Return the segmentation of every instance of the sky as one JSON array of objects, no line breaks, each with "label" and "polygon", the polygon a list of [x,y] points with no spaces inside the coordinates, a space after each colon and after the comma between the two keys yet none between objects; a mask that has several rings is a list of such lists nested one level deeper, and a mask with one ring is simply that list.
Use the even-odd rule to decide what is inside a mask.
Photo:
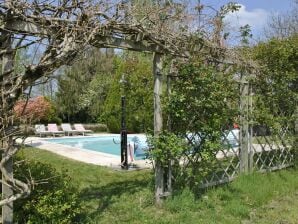
[{"label": "sky", "polygon": [[[251,26],[253,37],[256,39],[262,39],[263,35],[264,27],[268,22],[270,15],[278,13],[285,13],[290,10],[293,5],[293,0],[235,0],[232,2],[236,2],[241,5],[241,9],[235,13],[231,13],[226,16],[225,21],[233,28],[239,30],[239,27],[248,24]],[[201,0],[201,4],[209,4],[217,8],[233,0]],[[197,0],[192,1],[197,2]]]}]

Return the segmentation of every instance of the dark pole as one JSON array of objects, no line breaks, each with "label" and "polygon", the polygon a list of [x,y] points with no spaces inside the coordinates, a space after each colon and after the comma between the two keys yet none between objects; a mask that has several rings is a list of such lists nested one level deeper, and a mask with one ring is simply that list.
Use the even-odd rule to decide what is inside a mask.
[{"label": "dark pole", "polygon": [[128,165],[127,150],[127,138],[126,121],[126,101],[125,96],[121,96],[121,134],[121,165],[122,169],[128,169]]}]

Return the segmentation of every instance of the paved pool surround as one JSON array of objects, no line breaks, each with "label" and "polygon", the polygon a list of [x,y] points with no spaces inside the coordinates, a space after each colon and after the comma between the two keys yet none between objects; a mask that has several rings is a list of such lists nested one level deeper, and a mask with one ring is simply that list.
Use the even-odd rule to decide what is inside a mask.
[{"label": "paved pool surround", "polygon": [[[54,139],[52,138],[29,137],[25,139],[25,144],[39,149],[46,150],[65,157],[82,162],[90,164],[98,165],[108,167],[115,169],[121,169],[120,163],[120,156],[110,154],[106,153],[98,152],[86,149],[54,143],[47,141],[49,139]],[[148,160],[136,160],[130,164],[130,170],[137,169],[141,169],[152,168],[152,163]],[[106,136],[110,136],[110,134],[93,134],[89,136],[81,136],[85,138],[88,137]],[[70,138],[67,136],[65,137],[55,137],[58,138]],[[132,136],[138,136],[136,133]],[[77,138],[80,136],[74,136]]]}]

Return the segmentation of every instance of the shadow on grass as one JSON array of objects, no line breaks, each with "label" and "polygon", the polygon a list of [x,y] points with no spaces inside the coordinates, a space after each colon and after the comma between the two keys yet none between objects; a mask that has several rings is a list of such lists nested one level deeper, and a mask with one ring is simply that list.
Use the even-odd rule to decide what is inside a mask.
[{"label": "shadow on grass", "polygon": [[113,203],[120,202],[120,199],[115,201],[115,198],[119,198],[123,195],[126,194],[132,195],[146,188],[147,189],[152,187],[150,186],[151,180],[149,179],[143,179],[133,180],[129,179],[131,180],[127,180],[109,183],[105,185],[101,186],[93,186],[83,189],[80,193],[79,197],[81,201],[93,203],[93,200],[97,207],[94,211],[94,209],[86,211],[80,217],[81,221],[85,221],[87,219],[92,221],[92,218],[100,216],[106,209],[110,207]]}]

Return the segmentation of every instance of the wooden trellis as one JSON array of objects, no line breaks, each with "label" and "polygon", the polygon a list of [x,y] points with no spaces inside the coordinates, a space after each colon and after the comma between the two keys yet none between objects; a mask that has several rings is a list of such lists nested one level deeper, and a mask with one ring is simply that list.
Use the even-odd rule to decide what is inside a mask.
[{"label": "wooden trellis", "polygon": [[[195,149],[192,155],[188,155],[183,163],[187,166],[193,166],[194,163],[198,164],[199,169],[192,171],[193,178],[195,178],[194,182],[199,182],[198,187],[203,188],[225,183],[230,182],[242,173],[246,173],[255,171],[260,172],[266,172],[293,166],[295,157],[295,153],[297,145],[297,115],[292,114],[279,121],[279,129],[274,128],[271,124],[261,123],[255,120],[255,115],[257,108],[254,107],[254,87],[247,82],[242,80],[240,84],[239,100],[240,120],[239,124],[240,128],[239,132],[234,132],[230,129],[223,131],[221,137],[221,146],[210,150],[206,152],[202,143],[206,136],[200,132],[186,135],[190,145]],[[261,126],[267,130],[262,132],[256,129]],[[207,152],[208,156],[205,155]]]}]

